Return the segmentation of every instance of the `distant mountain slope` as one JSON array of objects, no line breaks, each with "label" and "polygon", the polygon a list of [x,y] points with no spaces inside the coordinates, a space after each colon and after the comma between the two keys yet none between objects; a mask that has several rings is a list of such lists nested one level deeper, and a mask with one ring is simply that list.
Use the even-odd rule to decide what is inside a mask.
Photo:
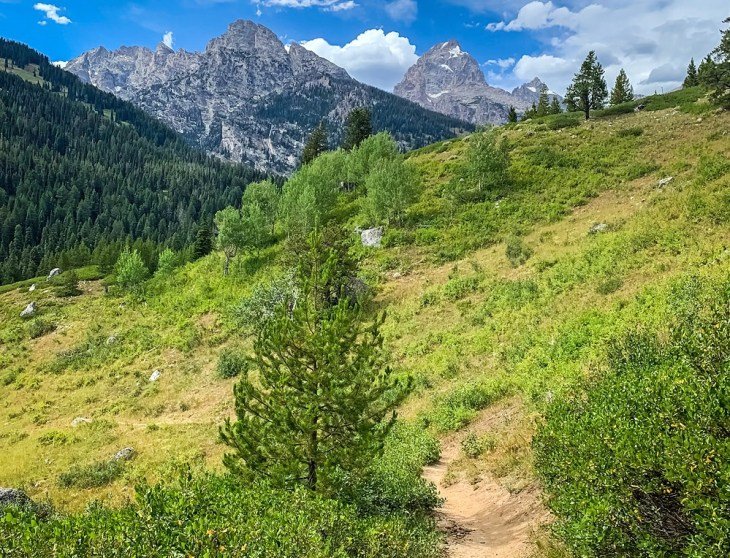
[{"label": "distant mountain slope", "polygon": [[254,22],[239,20],[230,25],[225,34],[210,41],[204,52],[192,53],[181,50],[175,52],[162,44],[154,51],[140,47],[123,47],[113,52],[99,47],[69,62],[66,68],[84,80],[130,101],[169,124],[191,142],[222,158],[251,163],[257,168],[282,173],[290,172],[295,167],[307,136],[321,120],[326,120],[335,139],[339,136],[344,115],[357,106],[369,106],[373,109],[375,129],[390,131],[404,148],[412,148],[450,137],[470,127],[463,122],[421,108],[395,96],[357,82],[342,69],[295,43],[286,47],[271,30]]},{"label": "distant mountain slope", "polygon": [[175,132],[132,105],[81,81],[73,75],[51,65],[47,58],[23,45],[0,39],[0,282],[8,282],[46,272],[57,265],[62,253],[72,251],[81,257],[103,244],[131,239],[144,239],[180,248],[191,242],[199,219],[210,219],[215,211],[240,199],[245,184],[260,176],[249,168],[220,162],[188,146]]},{"label": "distant mountain slope", "polygon": [[509,107],[513,106],[521,113],[539,99],[540,91],[543,84],[538,78],[510,92],[488,85],[478,62],[468,53],[463,50],[457,41],[451,40],[436,45],[424,54],[408,71],[401,82],[394,89],[395,94],[415,102],[426,108],[476,124],[498,124],[506,121]]}]

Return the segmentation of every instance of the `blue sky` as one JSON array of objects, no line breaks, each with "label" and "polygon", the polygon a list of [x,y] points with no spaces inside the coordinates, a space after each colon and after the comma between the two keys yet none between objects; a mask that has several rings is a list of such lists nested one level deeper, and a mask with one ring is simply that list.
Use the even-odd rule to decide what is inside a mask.
[{"label": "blue sky", "polygon": [[501,0],[226,0],[112,1],[50,0],[46,3],[21,0],[0,0],[0,36],[27,43],[55,60],[67,60],[100,44],[112,49],[124,44],[154,47],[166,34],[175,49],[202,50],[211,38],[221,34],[233,19],[250,18],[274,30],[284,42],[297,41],[346,68],[354,77],[389,90],[416,58],[437,42],[455,38],[480,62],[490,84],[511,88],[538,75],[558,92],[564,89],[588,49],[596,49],[611,81],[623,66],[639,92],[676,88],[690,57],[701,58],[718,42],[722,19],[730,15],[728,0],[705,0],[701,2],[682,0]]}]

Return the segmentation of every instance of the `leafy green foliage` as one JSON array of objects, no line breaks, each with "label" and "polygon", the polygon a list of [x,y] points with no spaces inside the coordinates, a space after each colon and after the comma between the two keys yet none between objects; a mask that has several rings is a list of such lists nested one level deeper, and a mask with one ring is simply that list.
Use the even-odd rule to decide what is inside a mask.
[{"label": "leafy green foliage", "polygon": [[473,135],[470,141],[465,162],[447,188],[447,194],[454,203],[460,203],[484,201],[489,195],[506,189],[510,183],[509,172],[509,158],[506,144],[498,141],[498,136],[492,132],[485,132]]},{"label": "leafy green foliage", "polygon": [[583,111],[587,121],[590,116],[590,111],[603,108],[608,94],[602,65],[598,62],[595,51],[590,51],[573,80],[566,93],[565,101],[569,111]]},{"label": "leafy green foliage", "polygon": [[517,267],[525,263],[529,259],[532,254],[532,250],[527,246],[521,238],[511,235],[506,239],[506,256],[513,267]]},{"label": "leafy green foliage", "polygon": [[547,413],[546,423],[535,440],[538,468],[551,495],[550,506],[559,518],[557,530],[579,555],[594,556],[616,555],[725,557],[730,533],[730,501],[726,488],[730,480],[730,448],[728,438],[730,382],[730,282],[725,281],[703,292],[693,280],[676,290],[674,298],[676,321],[667,336],[656,336],[640,330],[628,334],[612,346],[608,372],[585,390],[555,402]]},{"label": "leafy green foliage", "polygon": [[[706,63],[706,67],[701,69],[699,80],[700,82],[713,90],[712,97],[713,101],[725,108],[730,108],[730,28],[722,31],[721,41],[717,48],[713,51],[714,59],[711,59],[711,63]],[[730,25],[730,17],[723,22]]]},{"label": "leafy green foliage", "polygon": [[365,184],[367,195],[365,201],[367,212],[374,224],[385,222],[386,223],[401,224],[404,219],[406,210],[414,201],[418,193],[417,187],[418,183],[417,173],[410,163],[404,161],[399,157],[387,159],[381,159],[368,175]]},{"label": "leafy green foliage", "polygon": [[211,253],[213,249],[213,241],[211,228],[206,225],[198,227],[193,247],[193,260],[199,259]]},{"label": "leafy green foliage", "polygon": [[135,502],[114,510],[93,504],[86,512],[74,515],[54,515],[45,521],[39,521],[33,512],[9,507],[0,518],[0,546],[12,556],[32,558],[71,558],[79,556],[103,556],[107,558],[125,558],[131,556],[198,556],[221,557],[230,555],[293,558],[305,556],[311,558],[437,558],[439,554],[438,536],[427,518],[404,514],[362,515],[355,507],[324,498],[305,489],[286,491],[272,489],[262,484],[246,484],[233,477],[209,475],[198,477],[183,473],[177,481],[154,486],[140,485]]},{"label": "leafy green foliage", "polygon": [[55,279],[54,283],[56,287],[56,292],[58,296],[63,297],[79,296],[82,292],[79,288],[79,281],[78,276],[75,270],[70,270],[63,273]]},{"label": "leafy green foliage", "polygon": [[169,276],[180,263],[180,256],[172,250],[167,248],[161,252],[158,259],[156,274],[162,276]]},{"label": "leafy green foliage", "polygon": [[138,292],[149,275],[149,270],[145,265],[140,255],[136,250],[132,251],[125,249],[120,255],[115,267],[115,272],[116,284],[124,290],[132,292]]}]

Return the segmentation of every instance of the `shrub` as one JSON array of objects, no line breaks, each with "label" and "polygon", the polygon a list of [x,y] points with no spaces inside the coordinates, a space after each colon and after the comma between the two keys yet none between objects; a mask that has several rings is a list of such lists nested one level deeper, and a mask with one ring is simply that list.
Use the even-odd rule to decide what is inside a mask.
[{"label": "shrub", "polygon": [[439,431],[443,432],[457,430],[469,424],[476,416],[478,411],[497,401],[509,393],[509,388],[505,383],[495,379],[488,379],[477,382],[473,382],[457,387],[437,401],[434,409],[423,418],[427,425],[432,425]]},{"label": "shrub", "polygon": [[165,276],[170,275],[175,268],[179,265],[179,256],[172,250],[167,248],[159,255],[156,275]]},{"label": "shrub", "polygon": [[222,351],[219,357],[217,368],[218,375],[223,378],[232,378],[248,371],[249,365],[248,360],[240,349],[233,349],[227,348]]},{"label": "shrub", "polygon": [[233,556],[299,558],[346,558],[354,556],[366,558],[437,558],[440,554],[439,536],[428,516],[409,514],[363,515],[353,506],[324,498],[304,489],[289,491],[271,489],[264,484],[246,484],[228,476],[209,475],[198,477],[183,472],[176,481],[152,486],[144,484],[138,487],[135,502],[119,508],[107,508],[99,504],[91,505],[85,512],[71,515],[56,514],[41,522],[32,512],[9,508],[0,518],[0,547],[11,556],[41,558],[70,558],[76,556],[103,556],[107,558],[127,558],[131,556]]},{"label": "shrub", "polygon": [[641,331],[630,333],[613,344],[608,358],[609,370],[594,384],[550,405],[545,423],[535,439],[536,463],[550,497],[549,504],[558,518],[557,531],[578,556],[687,556],[726,557],[730,535],[730,453],[727,403],[730,399],[730,281],[710,292],[674,300],[675,323],[665,336]]},{"label": "shrub", "polygon": [[551,130],[558,130],[560,129],[576,127],[580,125],[583,120],[577,116],[569,114],[563,114],[552,117],[547,123],[547,127]]},{"label": "shrub", "polygon": [[71,270],[66,272],[55,278],[54,283],[56,286],[56,294],[61,297],[68,297],[77,296],[83,294],[78,285],[79,281],[78,276],[75,270]]},{"label": "shrub", "polygon": [[54,331],[57,327],[57,323],[38,317],[33,320],[26,325],[26,330],[28,335],[31,339],[35,339]]},{"label": "shrub", "polygon": [[110,460],[108,461],[101,461],[85,465],[73,465],[67,472],[59,474],[58,483],[61,487],[91,488],[104,486],[110,483],[122,474],[124,467],[124,462],[120,460]]},{"label": "shrub", "polygon": [[506,256],[513,267],[518,267],[526,262],[531,256],[534,251],[526,245],[521,238],[512,235],[507,238],[506,243]]},{"label": "shrub", "polygon": [[147,279],[149,272],[140,255],[136,250],[132,251],[125,249],[120,255],[115,266],[116,284],[125,290],[132,292],[136,292],[140,290],[143,282]]},{"label": "shrub", "polygon": [[615,134],[619,137],[638,137],[642,135],[644,131],[642,127],[631,127],[629,128],[625,128],[620,130]]}]

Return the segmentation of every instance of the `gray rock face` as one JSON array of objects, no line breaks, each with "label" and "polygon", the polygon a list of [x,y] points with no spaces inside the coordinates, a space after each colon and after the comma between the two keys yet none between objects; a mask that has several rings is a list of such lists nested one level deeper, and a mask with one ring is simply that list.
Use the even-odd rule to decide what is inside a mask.
[{"label": "gray rock face", "polygon": [[[512,96],[523,104],[524,108],[529,108],[533,103],[537,104],[539,100],[541,91],[543,87],[547,87],[548,86],[537,77],[536,76],[533,80],[518,87],[512,90]],[[563,97],[548,88],[547,93],[551,102],[554,96],[562,103]]]},{"label": "gray rock face", "polygon": [[161,376],[161,372],[158,370],[154,370],[150,376],[149,378],[149,382],[154,382],[158,380]]},{"label": "gray rock face", "polygon": [[49,281],[53,278],[61,274],[61,269],[59,268],[53,268],[49,273],[47,277],[47,281]]},{"label": "gray rock face", "polygon": [[530,107],[533,101],[539,98],[539,88],[534,99],[529,87],[534,81],[511,92],[488,85],[478,62],[469,54],[463,50],[457,41],[452,40],[436,45],[424,54],[408,71],[403,79],[394,89],[395,94],[415,102],[427,108],[476,124],[497,124],[506,122],[509,106],[514,106],[519,113]]},{"label": "gray rock face", "polygon": [[22,490],[11,488],[4,488],[0,487],[0,509],[6,506],[11,505],[27,507],[33,506],[33,502]]},{"label": "gray rock face", "polygon": [[384,232],[382,227],[372,228],[361,231],[361,241],[363,246],[368,247],[380,247],[382,242],[383,234]]},{"label": "gray rock face", "polygon": [[35,315],[36,311],[37,311],[36,304],[35,302],[30,302],[20,314],[21,319],[22,318],[29,318]]},{"label": "gray rock face", "polygon": [[112,461],[128,461],[132,459],[136,455],[136,451],[131,447],[127,447],[120,450],[113,456]]},{"label": "gray rock face", "polygon": [[155,51],[142,47],[123,47],[115,51],[99,47],[69,62],[65,68],[83,80],[133,103],[167,123],[191,142],[224,159],[248,163],[260,170],[287,173],[295,168],[307,135],[321,119],[336,122],[354,107],[375,104],[378,92],[352,79],[346,71],[297,44],[292,44],[287,48],[271,30],[254,22],[240,20],[231,24],[225,34],[210,41],[203,52],[174,51],[161,44]]}]

